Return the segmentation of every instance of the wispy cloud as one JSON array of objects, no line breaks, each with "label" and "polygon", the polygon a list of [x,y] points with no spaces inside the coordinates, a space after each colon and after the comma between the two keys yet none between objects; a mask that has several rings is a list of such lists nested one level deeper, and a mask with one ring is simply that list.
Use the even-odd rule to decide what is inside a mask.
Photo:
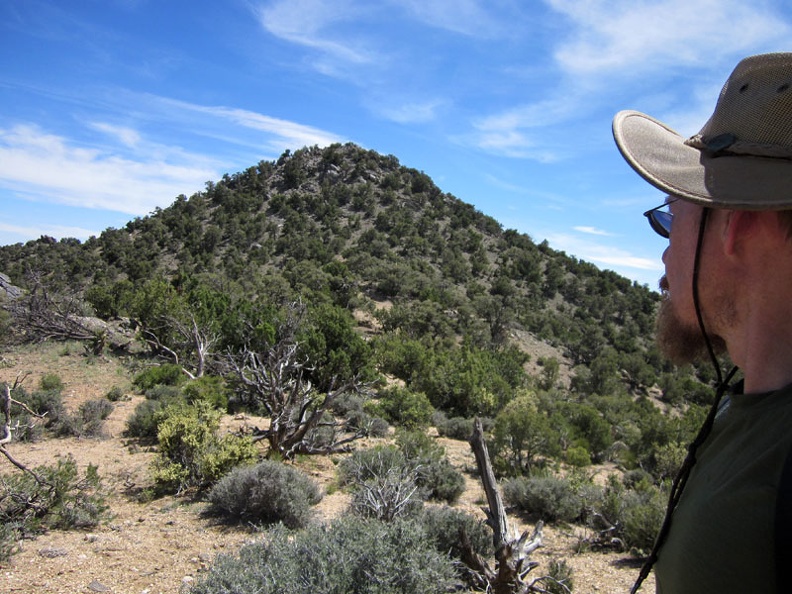
[{"label": "wispy cloud", "polygon": [[94,235],[98,235],[100,231],[78,227],[43,224],[35,226],[20,226],[7,224],[0,221],[0,233],[31,239],[37,238],[43,235],[52,236],[57,238],[70,237],[85,240]]},{"label": "wispy cloud", "polygon": [[412,124],[429,122],[434,120],[437,116],[438,109],[445,104],[445,101],[439,99],[425,102],[410,102],[399,104],[392,106],[381,105],[375,106],[372,109],[387,119],[402,124]]},{"label": "wispy cloud", "polygon": [[734,55],[743,55],[746,48],[786,46],[791,28],[772,9],[768,3],[761,0],[749,3],[738,0],[591,0],[584,2],[573,0],[545,0],[550,7],[567,17],[576,26],[556,49],[555,56],[560,66],[567,72],[578,76],[607,74],[619,76],[641,74],[669,67],[711,67],[726,58],[731,62]]},{"label": "wispy cloud", "polygon": [[659,257],[653,258],[637,255],[627,250],[565,233],[549,233],[547,239],[554,247],[588,261],[603,265],[631,278],[642,277],[646,283],[654,282],[664,268],[662,262]]},{"label": "wispy cloud", "polygon": [[[298,148],[308,145],[326,146],[336,142],[340,142],[342,138],[329,132],[310,126],[270,116],[247,110],[222,106],[208,106],[196,104],[165,98],[155,98],[160,102],[180,110],[199,114],[233,124],[240,127],[270,135],[270,139],[262,139],[262,143],[281,151],[285,148]],[[197,133],[201,133],[199,121]],[[207,129],[215,127],[208,124]]]},{"label": "wispy cloud", "polygon": [[353,0],[337,0],[330,2],[319,0],[279,0],[263,5],[256,6],[255,13],[263,28],[269,33],[283,40],[318,51],[343,62],[355,64],[366,64],[376,59],[371,50],[366,48],[359,37],[353,38],[340,36],[330,29],[342,23],[354,20],[365,10]]},{"label": "wispy cloud", "polygon": [[133,160],[109,151],[82,148],[75,142],[63,137],[48,133],[33,125],[19,125],[12,128],[0,131],[0,186],[22,195],[63,204],[115,211],[136,215],[145,215],[157,206],[170,203],[177,195],[198,190],[206,181],[217,177],[218,171],[210,167],[210,160],[199,155],[192,155],[182,162],[168,162],[152,159]]},{"label": "wispy cloud", "polygon": [[125,146],[134,147],[138,145],[141,141],[141,137],[138,131],[128,127],[115,125],[104,122],[93,122],[89,124],[91,128],[110,135],[114,137]]},{"label": "wispy cloud", "polygon": [[473,37],[487,37],[497,33],[502,28],[486,9],[486,5],[477,0],[400,0],[396,3],[406,9],[412,17],[430,26]]},{"label": "wispy cloud", "polygon": [[576,231],[587,234],[601,236],[612,236],[611,233],[604,230],[589,226],[575,226],[573,229]]},{"label": "wispy cloud", "polygon": [[477,118],[472,121],[473,130],[467,137],[467,142],[485,151],[509,157],[526,158],[545,163],[558,161],[568,153],[568,149],[560,143],[561,139],[554,140],[540,131],[567,120],[574,114],[578,101],[571,95],[564,97],[557,97],[511,108],[490,115]]}]

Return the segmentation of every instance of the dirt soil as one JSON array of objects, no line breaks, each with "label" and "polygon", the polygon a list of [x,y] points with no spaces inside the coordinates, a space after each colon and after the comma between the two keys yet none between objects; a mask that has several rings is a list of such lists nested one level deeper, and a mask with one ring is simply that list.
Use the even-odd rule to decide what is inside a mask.
[{"label": "dirt soil", "polygon": [[[8,448],[14,457],[30,467],[53,463],[60,458],[72,456],[82,470],[90,464],[96,465],[107,491],[112,518],[89,532],[55,530],[21,543],[22,549],[6,566],[0,566],[0,592],[69,594],[99,592],[119,594],[175,594],[186,591],[218,554],[233,554],[243,543],[255,540],[257,534],[243,527],[228,527],[202,514],[206,504],[172,496],[141,503],[140,492],[151,486],[150,465],[156,453],[122,436],[126,420],[143,397],[132,392],[129,373],[117,359],[85,357],[80,346],[59,344],[0,354],[0,380],[12,384],[18,376],[29,374],[23,384],[29,391],[37,388],[42,374],[56,372],[65,384],[64,399],[67,408],[74,411],[83,401],[103,397],[116,385],[126,392],[130,399],[114,403],[114,410],[104,425],[106,437],[99,439],[50,439],[34,443],[11,443]],[[627,593],[639,570],[627,554],[590,552],[576,553],[583,531],[579,528],[545,527],[544,545],[532,555],[539,565],[528,575],[538,577],[545,573],[551,560],[565,560],[573,569],[574,593]],[[480,483],[471,475],[476,463],[467,442],[437,438],[455,466],[464,472],[468,488],[455,506],[483,519],[484,494]],[[312,457],[298,466],[325,487],[333,483],[336,459]],[[333,489],[316,508],[319,520],[329,521],[347,510],[348,494]],[[255,419],[239,416],[226,418],[223,429],[231,430],[260,422]],[[17,471],[4,456],[0,456],[0,475]],[[523,523],[517,516],[509,519],[519,530],[533,530],[533,525]],[[641,592],[651,594],[655,593],[651,577]],[[358,447],[369,447],[373,442],[361,442]]]}]

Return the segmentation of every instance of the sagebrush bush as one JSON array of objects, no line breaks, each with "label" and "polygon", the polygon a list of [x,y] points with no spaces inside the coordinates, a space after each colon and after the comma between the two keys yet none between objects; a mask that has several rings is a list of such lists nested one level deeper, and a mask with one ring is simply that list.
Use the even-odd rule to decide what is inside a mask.
[{"label": "sagebrush bush", "polygon": [[337,469],[340,485],[348,485],[366,481],[375,477],[385,475],[390,469],[406,467],[406,459],[403,453],[395,446],[377,446],[375,447],[356,451],[350,456],[341,461]]},{"label": "sagebrush bush", "polygon": [[417,484],[422,489],[424,498],[454,503],[464,491],[464,478],[460,472],[450,464],[445,455],[445,450],[430,437],[421,431],[402,431],[397,434],[397,443],[408,463],[417,470]]},{"label": "sagebrush bush", "polygon": [[244,546],[237,556],[220,555],[207,573],[190,590],[191,594],[228,594],[234,592],[255,592],[259,594],[425,594],[438,594],[455,591],[458,585],[451,560],[435,550],[427,540],[425,532],[418,523],[407,521],[387,523],[347,516],[328,526],[312,525],[296,534],[278,526],[268,531],[260,541]]},{"label": "sagebrush bush", "polygon": [[549,476],[547,477],[521,477],[507,481],[503,486],[503,493],[504,499],[507,503],[516,507],[522,512],[530,515],[534,515],[547,522],[572,522],[580,518],[584,511],[582,497],[568,479]]},{"label": "sagebrush bush", "polygon": [[145,400],[137,405],[132,413],[126,422],[125,436],[152,440],[156,439],[158,431],[159,423],[163,417],[163,412],[167,406],[159,400]]},{"label": "sagebrush bush", "polygon": [[12,405],[14,422],[18,427],[14,432],[14,439],[18,441],[36,441],[43,436],[45,429],[49,429],[57,432],[57,427],[68,416],[59,390],[38,390],[29,394],[21,387],[17,387],[13,392],[12,397],[40,416],[32,415],[22,408]]},{"label": "sagebrush bush", "polygon": [[440,436],[447,437],[451,439],[462,440],[468,440],[473,432],[474,420],[461,417],[456,417],[448,418],[444,416],[434,416],[434,424]]},{"label": "sagebrush bush", "polygon": [[639,554],[649,551],[653,545],[664,516],[666,504],[666,495],[658,488],[645,480],[633,482],[634,488],[627,487],[614,479],[610,480],[603,497],[600,513],[612,528],[611,535],[620,541],[625,549],[633,549]]},{"label": "sagebrush bush", "polygon": [[321,501],[322,493],[316,482],[295,468],[276,461],[265,460],[254,466],[236,468],[219,480],[209,493],[208,499],[212,505],[211,512],[238,522],[247,522],[255,524],[270,524],[280,522],[291,528],[300,528],[307,525],[311,517],[311,507]]},{"label": "sagebrush bush", "polygon": [[5,565],[10,559],[10,558],[20,550],[19,541],[21,538],[20,522],[9,522],[7,523],[0,523],[0,565]]},{"label": "sagebrush bush", "polygon": [[52,430],[59,436],[92,437],[100,437],[102,434],[102,426],[103,422],[113,411],[113,404],[109,401],[105,399],[95,399],[84,402],[74,414],[64,414]]},{"label": "sagebrush bush", "polygon": [[460,530],[464,530],[470,542],[473,551],[485,558],[491,557],[494,553],[492,530],[482,521],[469,514],[462,511],[447,507],[430,506],[424,508],[419,520],[425,531],[428,539],[435,549],[456,559],[461,559],[461,547]]},{"label": "sagebrush bush", "polygon": [[356,483],[352,496],[351,510],[361,516],[385,522],[391,522],[398,518],[414,517],[421,509],[423,505],[423,499],[416,481],[415,471],[408,466],[389,468],[385,473],[376,475],[362,482]]},{"label": "sagebrush bush", "polygon": [[[468,441],[473,432],[475,418],[453,417],[449,418],[443,413],[436,412],[432,417],[432,423],[436,428],[440,436],[462,441]],[[486,433],[491,431],[494,425],[494,419],[487,417],[480,417],[483,431]]]}]

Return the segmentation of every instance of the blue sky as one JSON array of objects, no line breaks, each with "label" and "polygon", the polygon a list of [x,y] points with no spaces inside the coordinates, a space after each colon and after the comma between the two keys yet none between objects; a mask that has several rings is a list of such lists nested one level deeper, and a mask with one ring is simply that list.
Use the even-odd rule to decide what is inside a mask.
[{"label": "blue sky", "polygon": [[742,56],[770,51],[790,51],[792,9],[780,1],[703,0],[359,0],[0,0],[0,246],[48,235],[84,239],[170,204],[177,195],[200,191],[208,181],[278,157],[285,149],[350,141],[428,173],[441,188],[512,228],[575,256],[656,288],[664,242],[650,232],[640,213],[664,200],[623,162],[611,140],[611,119],[619,109],[639,109],[663,120],[685,135],[696,133],[710,115],[722,83]]}]

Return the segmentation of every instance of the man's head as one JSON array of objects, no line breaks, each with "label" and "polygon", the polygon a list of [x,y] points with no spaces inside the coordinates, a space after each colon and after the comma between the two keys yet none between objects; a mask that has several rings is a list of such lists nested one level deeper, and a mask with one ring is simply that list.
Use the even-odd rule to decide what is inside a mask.
[{"label": "man's head", "polygon": [[[752,220],[769,215],[792,231],[792,215],[785,212],[759,214],[755,211],[792,211],[792,53],[754,56],[740,62],[724,85],[713,115],[698,134],[687,140],[654,118],[634,111],[623,111],[616,115],[613,126],[615,140],[625,159],[647,181],[667,194],[671,216],[647,211],[654,228],[671,241],[663,256],[666,272],[660,284],[665,297],[659,318],[658,341],[664,353],[678,363],[688,362],[707,352],[703,326],[716,352],[724,349],[724,333],[739,319],[734,280],[728,257],[724,258],[724,249],[733,249],[740,233],[768,222]],[[732,213],[752,210],[756,215],[734,218]]]}]

